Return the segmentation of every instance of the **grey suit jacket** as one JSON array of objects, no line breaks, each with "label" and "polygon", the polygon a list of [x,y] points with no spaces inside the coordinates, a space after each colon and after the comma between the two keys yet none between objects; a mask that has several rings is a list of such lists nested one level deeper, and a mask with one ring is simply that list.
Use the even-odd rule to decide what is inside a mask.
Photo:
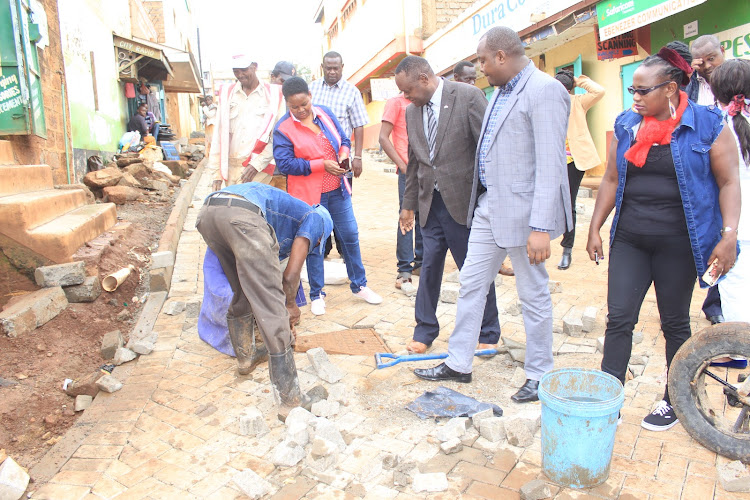
[{"label": "grey suit jacket", "polygon": [[409,157],[405,191],[402,204],[403,209],[418,211],[420,225],[425,226],[431,205],[435,180],[437,181],[441,196],[449,212],[456,222],[463,225],[467,221],[477,143],[480,136],[482,120],[487,105],[487,101],[483,92],[474,86],[444,80],[440,114],[436,138],[435,170],[429,158],[429,145],[424,131],[423,108],[410,104],[406,110],[406,122],[409,141]]},{"label": "grey suit jacket", "polygon": [[[526,245],[532,227],[549,230],[552,240],[573,226],[566,161],[565,144],[571,98],[561,83],[535,68],[530,68],[517,84],[499,114],[486,158],[487,194],[491,208],[490,219],[493,236],[498,246],[505,248]],[[478,195],[479,177],[478,155],[482,140],[479,140],[470,206],[475,208]],[[496,91],[484,117],[482,130],[483,137],[493,105],[497,99]],[[470,227],[473,209],[466,220]]]}]

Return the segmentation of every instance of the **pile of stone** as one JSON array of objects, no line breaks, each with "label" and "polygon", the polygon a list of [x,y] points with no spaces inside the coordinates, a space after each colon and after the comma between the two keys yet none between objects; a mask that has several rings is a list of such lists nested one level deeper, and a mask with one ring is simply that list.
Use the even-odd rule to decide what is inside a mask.
[{"label": "pile of stone", "polygon": [[170,193],[171,189],[179,184],[181,180],[190,176],[199,160],[194,161],[192,154],[189,160],[159,161],[152,161],[136,153],[129,152],[118,155],[102,169],[87,173],[83,180],[84,184],[91,189],[95,197],[105,202],[111,202],[119,205],[138,200],[144,197],[149,197],[157,201],[163,201]]},{"label": "pile of stone", "polygon": [[26,470],[22,467],[10,457],[8,457],[5,449],[0,449],[0,499],[18,500],[25,497],[25,492],[28,486],[30,479],[29,475]]},{"label": "pile of stone", "polygon": [[35,270],[35,282],[42,289],[11,299],[0,314],[0,332],[10,337],[17,337],[28,333],[43,325],[55,317],[67,307],[68,303],[93,302],[101,293],[101,286],[97,276],[87,276],[86,267],[82,261],[40,267]]}]

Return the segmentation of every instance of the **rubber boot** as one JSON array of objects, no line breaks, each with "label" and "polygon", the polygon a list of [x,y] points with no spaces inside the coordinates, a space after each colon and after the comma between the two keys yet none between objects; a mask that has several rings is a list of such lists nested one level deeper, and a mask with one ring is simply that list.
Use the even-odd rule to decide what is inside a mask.
[{"label": "rubber boot", "polygon": [[246,375],[252,372],[256,366],[267,358],[268,354],[266,347],[262,344],[257,345],[254,333],[254,318],[252,313],[239,317],[235,317],[227,316],[227,321],[230,339],[232,345],[238,362],[238,370],[240,375]]},{"label": "rubber boot", "polygon": [[563,252],[562,257],[558,265],[558,269],[565,270],[569,268],[571,264],[572,256],[572,248],[563,248]]},{"label": "rubber boot", "polygon": [[309,411],[311,406],[310,398],[300,390],[298,375],[294,359],[294,350],[290,345],[284,353],[269,355],[269,373],[272,385],[275,400],[279,408],[278,416],[281,421],[285,421],[286,417],[291,410],[296,407],[301,406]]}]

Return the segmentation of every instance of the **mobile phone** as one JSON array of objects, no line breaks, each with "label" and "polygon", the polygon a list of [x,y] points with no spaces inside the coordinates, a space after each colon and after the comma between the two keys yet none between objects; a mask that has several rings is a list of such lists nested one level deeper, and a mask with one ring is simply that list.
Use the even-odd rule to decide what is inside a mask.
[{"label": "mobile phone", "polygon": [[707,283],[710,287],[715,285],[718,280],[718,277],[714,278],[711,273],[716,267],[718,261],[714,260],[702,277],[703,281]]},{"label": "mobile phone", "polygon": [[340,162],[339,163],[339,167],[343,169],[344,170],[348,171],[352,168],[350,166],[350,161],[348,157]]}]

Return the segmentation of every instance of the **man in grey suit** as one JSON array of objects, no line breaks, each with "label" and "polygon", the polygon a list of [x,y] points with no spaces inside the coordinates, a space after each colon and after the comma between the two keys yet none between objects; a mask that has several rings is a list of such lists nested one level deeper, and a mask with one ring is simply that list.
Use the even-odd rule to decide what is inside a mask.
[{"label": "man in grey suit", "polygon": [[[407,177],[399,223],[404,234],[414,227],[414,211],[418,209],[423,243],[423,260],[415,306],[416,324],[412,342],[407,345],[407,350],[414,353],[424,353],[440,333],[436,313],[446,255],[449,248],[458,269],[462,268],[467,252],[469,229],[465,224],[467,220],[475,152],[481,128],[482,117],[487,104],[484,93],[476,87],[444,80],[436,76],[425,59],[415,56],[408,56],[396,67],[396,83],[412,103],[406,109],[406,123],[409,140]],[[480,308],[484,310],[481,326],[477,326],[478,341],[485,347],[495,347],[499,340],[500,331],[494,286],[490,291],[485,290]]]},{"label": "man in grey suit", "polygon": [[553,311],[544,262],[550,257],[550,240],[556,238],[572,225],[571,205],[566,169],[565,142],[570,104],[569,94],[558,81],[535,68],[533,63],[524,54],[524,48],[516,32],[506,27],[496,27],[489,30],[480,40],[477,52],[482,69],[491,85],[498,86],[486,111],[477,152],[470,206],[476,208],[469,212],[468,224],[471,228],[468,253],[461,273],[456,325],[449,342],[449,356],[445,362],[431,369],[415,370],[417,376],[430,380],[470,381],[473,357],[481,316],[477,311],[506,256],[510,256],[515,271],[517,292],[521,303],[526,334],[525,385],[511,398],[517,402],[537,401],[538,382],[542,375],[553,367],[552,348],[552,327]]}]

